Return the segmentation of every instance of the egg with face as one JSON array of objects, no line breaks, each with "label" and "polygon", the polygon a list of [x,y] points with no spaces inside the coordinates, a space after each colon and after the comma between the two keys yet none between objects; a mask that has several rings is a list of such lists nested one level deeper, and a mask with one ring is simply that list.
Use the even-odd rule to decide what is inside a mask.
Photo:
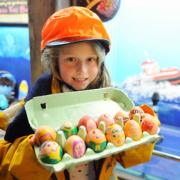
[{"label": "egg with face", "polygon": [[59,144],[54,141],[45,141],[45,143],[44,141],[40,147],[40,149],[39,158],[40,158],[42,162],[50,164],[55,164],[61,161],[63,155],[63,151],[61,147],[60,148]]},{"label": "egg with face", "polygon": [[74,158],[78,158],[82,157],[85,153],[86,149],[85,143],[82,138],[76,135],[73,135],[69,137],[65,143],[64,149],[65,151],[66,152]]},{"label": "egg with face", "polygon": [[108,128],[106,130],[106,135],[107,141],[111,142],[113,145],[118,146],[122,146],[124,144],[125,140],[125,135],[123,130],[121,126],[117,124],[115,124],[108,126]]},{"label": "egg with face", "polygon": [[86,142],[89,148],[90,147],[92,149],[96,152],[102,152],[106,147],[107,143],[106,138],[102,131],[98,129],[93,129],[87,133]]},{"label": "egg with face", "polygon": [[56,132],[52,127],[46,126],[42,126],[38,128],[37,128],[34,135],[32,139],[32,143],[38,145],[38,146],[42,144],[43,142],[48,141],[55,141],[56,139]]},{"label": "egg with face", "polygon": [[123,127],[126,122],[131,118],[128,117],[130,116],[125,113],[126,112],[119,111],[115,114],[114,119],[116,124],[118,124]]}]

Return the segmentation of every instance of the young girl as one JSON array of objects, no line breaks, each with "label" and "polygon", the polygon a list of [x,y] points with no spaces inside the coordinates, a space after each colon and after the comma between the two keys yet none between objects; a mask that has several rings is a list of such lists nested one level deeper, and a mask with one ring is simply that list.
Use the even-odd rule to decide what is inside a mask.
[{"label": "young girl", "polygon": [[[47,72],[42,75],[36,82],[31,92],[28,96],[26,100],[27,101],[36,96],[49,95],[47,94],[61,93],[71,91],[78,91],[111,86],[109,75],[104,64],[105,56],[110,51],[110,38],[102,22],[96,14],[85,8],[81,7],[70,7],[65,9],[60,10],[49,17],[42,30],[42,39],[41,43],[42,57],[42,63]],[[61,172],[54,174],[46,169],[41,165],[38,162],[31,144],[31,139],[34,132],[28,122],[27,116],[24,108],[23,108],[6,130],[5,139],[0,141],[0,179],[23,179],[30,180],[35,179],[39,180],[58,179],[62,180],[65,179],[94,179],[107,180],[113,177],[112,175],[113,169],[116,163],[116,157],[112,156],[104,159],[75,167],[73,170]],[[143,162],[133,162],[133,165]],[[134,154],[132,154],[133,159],[135,159]]]},{"label": "young girl", "polygon": [[[26,100],[27,101],[36,96],[46,95],[56,93],[72,91],[79,91],[88,89],[92,89],[111,86],[110,78],[104,63],[105,55],[109,52],[110,44],[110,38],[102,22],[96,14],[85,8],[81,7],[68,7],[70,8],[63,9],[53,14],[46,22],[42,30],[42,39],[41,43],[42,57],[42,61],[43,67],[47,69],[47,72],[42,75],[36,82],[31,92],[28,96]],[[46,179],[50,178],[50,172],[49,172],[36,162],[37,161],[30,143],[31,134],[34,133],[28,122],[27,116],[24,107],[21,112],[17,115],[11,124],[7,128],[5,136],[5,140],[9,142],[8,147],[1,163],[1,168],[7,177],[13,174],[17,179],[28,179],[33,178],[34,171],[36,174],[36,179]],[[111,171],[115,164],[115,160],[108,158],[107,159],[78,166],[68,173],[67,171],[59,173],[55,178],[78,179],[103,179],[106,175],[106,180],[112,174]],[[6,145],[7,142],[1,142],[2,145]],[[16,149],[12,150],[12,146],[16,146]],[[11,152],[9,157],[7,157],[8,152]],[[18,164],[14,163],[19,160]],[[12,159],[16,160],[12,163]],[[28,162],[29,169],[26,164]],[[10,173],[5,172],[10,170]],[[28,157],[26,153],[29,153]]]}]

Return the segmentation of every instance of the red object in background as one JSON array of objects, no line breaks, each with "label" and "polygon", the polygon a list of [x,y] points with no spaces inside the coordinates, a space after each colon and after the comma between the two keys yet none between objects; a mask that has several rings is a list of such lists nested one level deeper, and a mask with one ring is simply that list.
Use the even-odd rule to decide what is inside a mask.
[{"label": "red object in background", "polygon": [[119,9],[121,0],[71,0],[71,5],[82,6],[87,8],[91,10],[97,14],[101,19],[103,21],[107,21],[111,19],[115,16]]}]

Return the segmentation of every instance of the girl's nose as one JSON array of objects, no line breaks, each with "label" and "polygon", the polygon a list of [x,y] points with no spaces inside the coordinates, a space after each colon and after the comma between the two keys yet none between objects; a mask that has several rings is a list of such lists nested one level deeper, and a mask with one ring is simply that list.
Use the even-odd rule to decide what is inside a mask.
[{"label": "girl's nose", "polygon": [[85,62],[83,61],[79,61],[77,64],[77,72],[83,72],[83,73],[87,71],[87,66]]}]

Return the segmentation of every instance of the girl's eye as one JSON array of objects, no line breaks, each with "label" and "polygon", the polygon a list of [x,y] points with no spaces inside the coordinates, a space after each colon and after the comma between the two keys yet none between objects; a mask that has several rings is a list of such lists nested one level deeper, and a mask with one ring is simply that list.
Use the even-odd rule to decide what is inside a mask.
[{"label": "girl's eye", "polygon": [[67,62],[76,62],[76,58],[72,57],[68,57],[70,58],[67,58]]},{"label": "girl's eye", "polygon": [[97,60],[97,58],[93,57],[91,57],[86,60],[89,62],[96,62]]}]

